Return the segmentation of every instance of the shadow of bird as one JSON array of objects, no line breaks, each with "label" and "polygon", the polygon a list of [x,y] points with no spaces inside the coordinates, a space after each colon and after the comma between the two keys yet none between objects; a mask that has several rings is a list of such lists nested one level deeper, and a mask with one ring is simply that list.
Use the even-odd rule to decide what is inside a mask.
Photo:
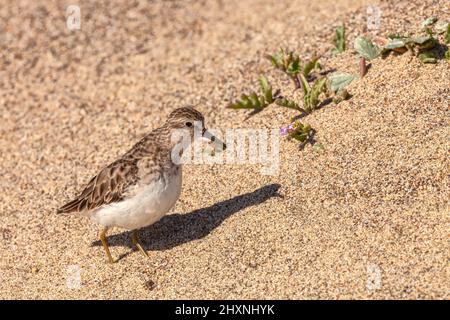
[{"label": "shadow of bird", "polygon": [[[240,195],[224,201],[219,202],[211,206],[195,210],[185,214],[171,214],[164,217],[158,222],[141,230],[141,242],[145,249],[154,251],[158,250],[166,250],[191,241],[203,238],[209,234],[216,228],[226,219],[232,215],[248,207],[262,203],[273,197],[282,197],[278,192],[280,184],[270,184],[251,192]],[[110,246],[127,246],[131,248],[130,235],[130,231],[125,231],[121,233],[109,236],[108,239]],[[101,241],[95,241],[90,245],[95,246],[101,246]]]}]

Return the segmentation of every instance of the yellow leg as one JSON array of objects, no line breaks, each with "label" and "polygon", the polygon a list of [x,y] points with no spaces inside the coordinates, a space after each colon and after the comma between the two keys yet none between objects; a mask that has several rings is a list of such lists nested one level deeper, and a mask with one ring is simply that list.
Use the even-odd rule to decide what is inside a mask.
[{"label": "yellow leg", "polygon": [[114,263],[114,261],[111,255],[109,248],[108,242],[106,236],[106,232],[107,234],[108,229],[106,226],[100,233],[99,235],[105,251],[109,261],[109,263]]},{"label": "yellow leg", "polygon": [[148,253],[144,249],[140,243],[139,240],[138,236],[138,232],[137,230],[133,230],[131,238],[132,240],[132,242],[144,256],[149,257]]}]

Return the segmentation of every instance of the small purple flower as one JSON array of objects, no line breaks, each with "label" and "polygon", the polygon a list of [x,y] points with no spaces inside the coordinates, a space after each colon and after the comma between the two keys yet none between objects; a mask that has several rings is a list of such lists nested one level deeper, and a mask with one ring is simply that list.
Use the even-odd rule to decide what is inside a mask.
[{"label": "small purple flower", "polygon": [[290,124],[287,128],[288,133],[292,132],[293,130],[294,132],[294,125],[292,124]]},{"label": "small purple flower", "polygon": [[283,136],[287,135],[295,130],[294,125],[295,124],[289,124],[288,126],[282,127],[280,129],[280,135]]}]

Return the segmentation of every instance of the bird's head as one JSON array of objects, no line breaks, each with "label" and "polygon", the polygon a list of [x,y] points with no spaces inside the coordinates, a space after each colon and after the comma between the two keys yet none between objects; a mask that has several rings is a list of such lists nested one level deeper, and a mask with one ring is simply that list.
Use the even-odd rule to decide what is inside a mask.
[{"label": "bird's head", "polygon": [[[185,134],[188,133],[190,138],[190,142],[197,138],[200,138],[209,142],[213,142],[224,150],[226,148],[225,144],[216,137],[206,129],[204,116],[198,111],[192,107],[188,106],[189,107],[184,107],[178,108],[171,112],[166,122],[166,125],[171,131],[172,136],[183,136],[183,140],[186,138]],[[176,143],[180,142],[182,138],[174,138],[172,142]]]}]

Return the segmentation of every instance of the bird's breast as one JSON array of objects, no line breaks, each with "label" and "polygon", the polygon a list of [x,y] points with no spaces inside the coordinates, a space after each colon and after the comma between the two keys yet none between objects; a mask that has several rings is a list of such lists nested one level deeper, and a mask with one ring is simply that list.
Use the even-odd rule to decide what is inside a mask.
[{"label": "bird's breast", "polygon": [[127,196],[123,201],[109,205],[95,212],[92,218],[104,226],[115,226],[130,229],[135,229],[150,225],[161,219],[174,205],[180,196],[182,183],[182,175],[181,168],[177,167],[166,171],[155,177],[150,182],[144,183],[137,183],[130,191]]}]

